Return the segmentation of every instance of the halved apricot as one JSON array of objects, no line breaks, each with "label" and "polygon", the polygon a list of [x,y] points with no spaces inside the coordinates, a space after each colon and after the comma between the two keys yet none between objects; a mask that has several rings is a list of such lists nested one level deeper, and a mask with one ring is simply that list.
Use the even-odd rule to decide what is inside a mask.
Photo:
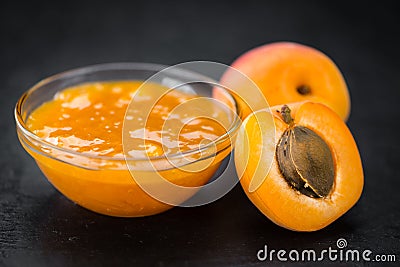
[{"label": "halved apricot", "polygon": [[[260,211],[275,223],[290,230],[301,231],[313,231],[321,229],[334,221],[350,209],[357,201],[361,194],[363,186],[363,169],[357,146],[350,131],[346,125],[336,113],[323,104],[310,102],[301,102],[282,106],[271,107],[271,111],[267,110],[260,110],[247,117],[238,133],[235,150],[235,162],[238,174],[241,178],[241,184],[248,197]],[[254,179],[260,181],[258,185],[254,187]],[[275,135],[271,134],[275,126]]]},{"label": "halved apricot", "polygon": [[[325,104],[337,113],[343,120],[347,120],[350,112],[350,98],[346,83],[340,71],[333,61],[323,53],[311,47],[291,42],[277,42],[258,47],[248,51],[235,60],[231,66],[248,76],[261,90],[271,106],[297,102],[306,100]],[[237,87],[242,88],[242,92],[237,92],[241,96],[248,94],[246,86],[238,84]],[[224,81],[231,79],[229,71],[220,79]],[[245,111],[247,107],[242,107]]]}]

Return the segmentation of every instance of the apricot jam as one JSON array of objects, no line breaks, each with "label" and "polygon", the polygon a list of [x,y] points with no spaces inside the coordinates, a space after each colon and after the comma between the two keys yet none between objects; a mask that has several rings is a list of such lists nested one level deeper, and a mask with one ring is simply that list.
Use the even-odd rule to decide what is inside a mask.
[{"label": "apricot jam", "polygon": [[[55,95],[53,99],[36,108],[29,116],[26,123],[28,129],[37,136],[54,147],[58,147],[65,151],[71,151],[73,156],[63,158],[55,149],[41,148],[34,150],[25,147],[37,162],[40,168],[52,184],[67,197],[82,206],[102,214],[131,217],[155,214],[171,208],[171,206],[155,199],[144,192],[135,181],[127,168],[121,168],[125,162],[121,160],[126,156],[132,159],[176,154],[196,149],[215,140],[226,133],[232,120],[230,112],[197,95],[179,90],[173,90],[158,84],[146,84],[148,90],[137,91],[143,82],[139,81],[105,82],[87,83],[64,89]],[[207,167],[194,172],[189,172],[177,168],[161,170],[160,172],[164,178],[178,185],[190,187],[203,185],[208,181],[217,169],[225,154],[214,158]],[[93,168],[95,161],[96,157],[111,159],[112,164],[102,163]],[[127,132],[128,138],[123,139],[123,130]],[[146,113],[147,107],[151,107],[151,111]],[[211,116],[203,116],[207,112]],[[43,152],[49,154],[44,157]]]},{"label": "apricot jam", "polygon": [[[38,136],[48,142],[61,147],[93,155],[116,157],[123,157],[122,138],[122,128],[126,111],[134,94],[142,83],[138,81],[128,82],[119,81],[85,84],[63,90],[56,95],[53,100],[45,103],[30,114],[27,123],[27,127]],[[183,152],[198,147],[202,140],[214,140],[225,133],[225,129],[215,121],[205,118],[197,118],[184,112],[173,112],[179,105],[197,97],[177,90],[167,91],[170,89],[157,84],[151,84],[151,90],[143,90],[145,95],[137,95],[125,119],[130,122],[131,144],[132,150],[127,153],[132,156],[142,157],[146,155],[151,156],[160,156],[166,153],[173,154],[179,151]],[[168,120],[174,120],[173,126],[183,125],[183,129],[164,129]],[[155,104],[152,94],[156,95],[160,90],[166,92]],[[142,107],[146,105],[154,106],[150,113],[146,115]],[[145,130],[145,141],[135,132]],[[202,105],[208,104],[203,100]]]}]

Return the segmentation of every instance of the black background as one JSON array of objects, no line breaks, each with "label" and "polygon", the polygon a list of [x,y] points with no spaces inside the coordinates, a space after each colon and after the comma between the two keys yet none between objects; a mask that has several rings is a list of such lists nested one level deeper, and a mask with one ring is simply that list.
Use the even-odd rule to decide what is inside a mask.
[{"label": "black background", "polygon": [[[350,249],[371,249],[374,253],[395,254],[400,261],[400,216],[399,125],[400,68],[399,17],[393,2],[376,1],[373,5],[351,5],[334,1],[249,1],[238,3],[231,1],[165,2],[159,1],[136,2],[100,1],[86,2],[56,1],[39,3],[35,1],[2,3],[0,21],[0,94],[0,265],[21,266],[106,265],[128,263],[132,265],[181,266],[217,266],[232,265],[243,266],[283,264],[279,262],[257,262],[256,253],[266,244],[272,249],[325,249],[330,246],[335,247],[337,238],[345,238]],[[239,186],[217,202],[197,208],[175,208],[162,214],[145,218],[123,219],[97,215],[73,204],[53,189],[17,141],[13,116],[13,108],[19,96],[32,85],[41,79],[64,70],[96,63],[125,61],[172,64],[193,60],[209,60],[229,64],[246,50],[268,42],[283,40],[295,41],[318,48],[334,59],[346,78],[352,98],[352,113],[348,123],[359,146],[365,173],[365,185],[362,197],[355,207],[338,220],[323,230],[312,233],[296,233],[278,227],[265,218],[248,200]]]}]

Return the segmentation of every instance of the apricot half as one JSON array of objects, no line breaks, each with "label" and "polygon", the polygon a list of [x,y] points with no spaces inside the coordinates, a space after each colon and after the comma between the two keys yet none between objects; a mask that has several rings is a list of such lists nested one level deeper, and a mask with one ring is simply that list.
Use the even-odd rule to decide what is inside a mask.
[{"label": "apricot half", "polygon": [[[321,229],[334,221],[350,209],[357,201],[361,194],[363,186],[363,169],[357,146],[350,131],[338,115],[325,105],[311,102],[301,102],[282,106],[271,107],[271,111],[267,110],[260,110],[248,116],[243,123],[237,137],[235,151],[235,163],[242,187],[253,204],[266,216],[277,224],[288,229],[298,231],[313,231]],[[261,181],[256,188],[251,188],[253,179]],[[275,126],[275,135],[271,133]]]},{"label": "apricot half", "polygon": [[[350,99],[348,90],[344,79],[340,71],[332,60],[327,56],[321,52],[313,48],[301,44],[286,42],[277,42],[255,48],[245,53],[234,61],[231,66],[245,74],[254,81],[263,93],[267,100],[270,106],[285,104],[309,100],[310,101],[323,103],[336,112],[344,121],[348,118],[350,111]],[[230,79],[228,72],[222,78],[222,80]],[[242,88],[243,92],[238,95],[246,95],[246,88]]]}]

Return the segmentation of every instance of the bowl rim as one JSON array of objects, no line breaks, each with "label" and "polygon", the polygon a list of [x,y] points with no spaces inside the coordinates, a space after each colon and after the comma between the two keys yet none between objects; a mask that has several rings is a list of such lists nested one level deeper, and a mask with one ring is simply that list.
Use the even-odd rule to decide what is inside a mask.
[{"label": "bowl rim", "polygon": [[[90,65],[72,69],[55,74],[41,80],[24,92],[18,100],[14,109],[14,117],[16,124],[17,132],[21,131],[24,137],[30,138],[39,143],[38,147],[42,145],[63,153],[71,154],[75,156],[85,157],[90,159],[110,161],[114,162],[119,161],[125,161],[134,162],[143,161],[166,160],[178,159],[205,151],[211,147],[216,146],[225,142],[232,137],[241,125],[241,116],[238,103],[231,93],[213,79],[204,75],[193,71],[160,64],[132,62],[117,62],[115,63],[105,63]],[[89,153],[77,151],[63,147],[58,146],[46,141],[38,136],[28,129],[23,118],[22,108],[24,103],[32,93],[39,89],[44,85],[61,78],[71,78],[80,75],[92,73],[99,71],[112,70],[142,70],[155,71],[156,73],[150,76],[147,80],[151,79],[155,75],[160,71],[169,69],[170,68],[176,68],[172,70],[183,75],[191,75],[198,79],[202,82],[206,81],[210,84],[220,87],[227,95],[234,104],[235,112],[235,118],[226,132],[213,141],[198,148],[172,154],[165,154],[158,156],[136,157],[128,157],[123,151],[123,156],[116,157],[112,156],[93,155]],[[208,158],[210,156],[205,156],[195,160],[198,161]],[[42,154],[53,157],[50,153],[46,153],[40,150]],[[225,147],[216,150],[216,155],[219,151],[223,151]],[[29,148],[37,150],[37,148],[29,146]],[[232,146],[235,140],[231,140]],[[195,61],[198,62],[206,62],[204,61]]]}]

